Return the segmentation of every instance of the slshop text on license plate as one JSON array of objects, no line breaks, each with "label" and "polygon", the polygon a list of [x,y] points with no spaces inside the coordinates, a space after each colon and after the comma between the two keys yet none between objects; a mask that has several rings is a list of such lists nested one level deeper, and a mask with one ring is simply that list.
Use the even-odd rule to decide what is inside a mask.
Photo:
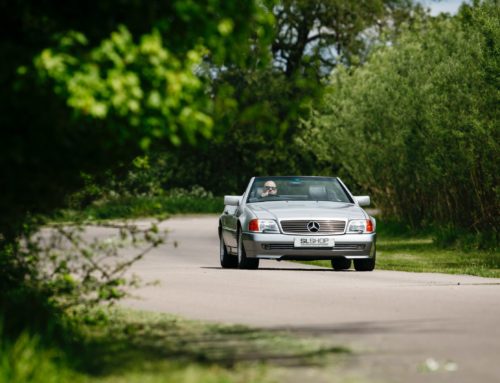
[{"label": "slshop text on license plate", "polygon": [[334,247],[334,238],[328,237],[295,237],[294,242],[294,246],[297,247]]}]

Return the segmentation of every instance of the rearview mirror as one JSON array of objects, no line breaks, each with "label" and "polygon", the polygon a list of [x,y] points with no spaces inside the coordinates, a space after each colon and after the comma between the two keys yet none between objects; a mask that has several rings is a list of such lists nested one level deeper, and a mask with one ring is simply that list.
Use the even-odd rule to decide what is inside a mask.
[{"label": "rearview mirror", "polygon": [[237,206],[239,206],[241,201],[242,196],[236,196],[226,195],[224,198],[224,205]]},{"label": "rearview mirror", "polygon": [[360,206],[369,206],[371,202],[369,196],[354,196],[355,202]]}]

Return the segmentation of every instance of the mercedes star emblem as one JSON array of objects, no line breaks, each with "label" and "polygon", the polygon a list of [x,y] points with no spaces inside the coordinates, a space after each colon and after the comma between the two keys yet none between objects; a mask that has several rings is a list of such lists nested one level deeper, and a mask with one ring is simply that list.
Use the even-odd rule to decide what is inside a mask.
[{"label": "mercedes star emblem", "polygon": [[311,232],[317,233],[320,229],[320,226],[318,222],[314,221],[310,221],[307,225],[307,229]]}]

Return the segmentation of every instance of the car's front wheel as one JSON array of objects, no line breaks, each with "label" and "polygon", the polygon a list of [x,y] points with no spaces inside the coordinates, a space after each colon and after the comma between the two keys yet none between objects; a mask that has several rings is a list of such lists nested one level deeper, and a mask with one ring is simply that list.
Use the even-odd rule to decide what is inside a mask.
[{"label": "car's front wheel", "polygon": [[220,236],[220,263],[223,268],[236,268],[238,265],[238,258],[233,255],[229,254],[225,245],[224,240],[222,234]]},{"label": "car's front wheel", "polygon": [[354,262],[354,267],[356,271],[373,271],[375,267],[376,256],[373,256],[373,258],[365,259],[355,259]]},{"label": "car's front wheel", "polygon": [[350,269],[349,268],[351,267],[351,260],[344,257],[336,257],[338,258],[334,258],[331,260],[332,268],[337,271]]},{"label": "car's front wheel", "polygon": [[238,237],[238,243],[237,252],[238,256],[237,258],[238,264],[238,268],[241,269],[257,269],[259,265],[259,259],[255,258],[247,258],[243,243],[242,234],[241,230],[240,232],[239,230]]}]

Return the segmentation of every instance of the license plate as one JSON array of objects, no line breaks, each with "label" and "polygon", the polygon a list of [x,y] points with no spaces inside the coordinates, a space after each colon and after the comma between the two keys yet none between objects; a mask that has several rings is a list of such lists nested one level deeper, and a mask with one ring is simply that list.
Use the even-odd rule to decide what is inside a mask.
[{"label": "license plate", "polygon": [[334,242],[334,238],[328,237],[296,237],[294,240],[294,247],[334,247],[335,243]]}]

